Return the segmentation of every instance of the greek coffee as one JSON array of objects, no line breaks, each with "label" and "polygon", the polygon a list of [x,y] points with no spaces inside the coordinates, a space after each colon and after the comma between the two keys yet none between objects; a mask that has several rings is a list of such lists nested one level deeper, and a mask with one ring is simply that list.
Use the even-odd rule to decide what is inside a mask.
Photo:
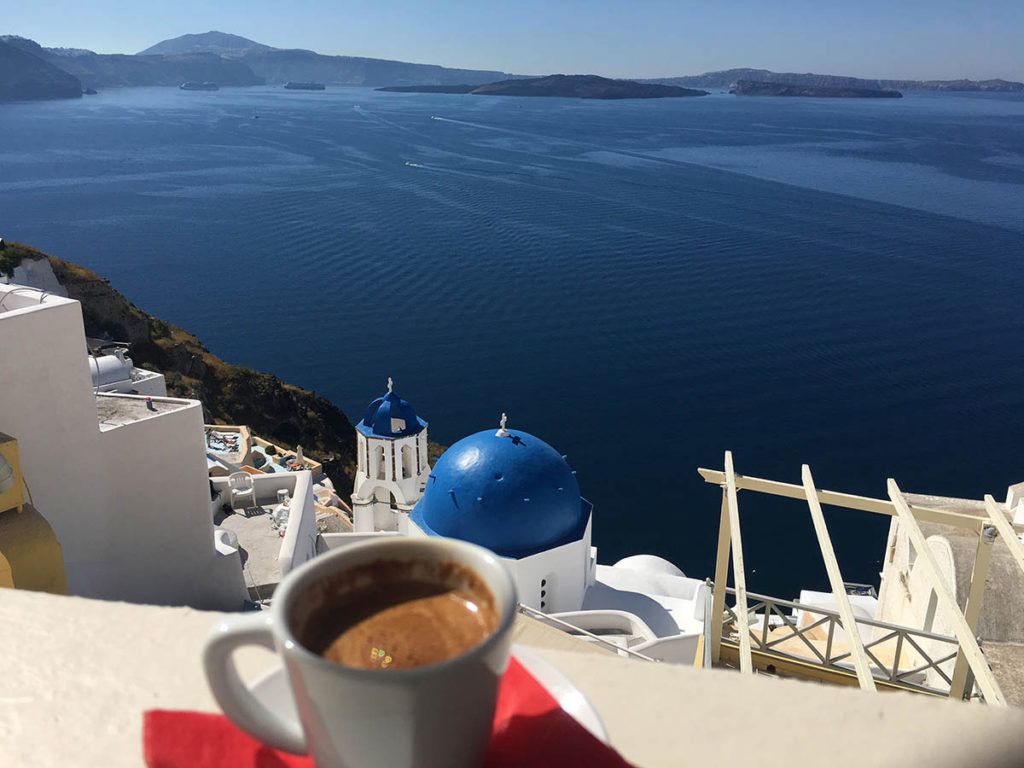
[{"label": "greek coffee", "polygon": [[381,670],[411,668],[438,663],[459,655],[482,643],[497,627],[498,619],[493,596],[481,580],[472,570],[453,562],[433,563],[382,561],[355,568],[334,576],[329,583],[315,585],[311,599],[319,602],[296,633],[303,645],[330,661],[350,667]]}]

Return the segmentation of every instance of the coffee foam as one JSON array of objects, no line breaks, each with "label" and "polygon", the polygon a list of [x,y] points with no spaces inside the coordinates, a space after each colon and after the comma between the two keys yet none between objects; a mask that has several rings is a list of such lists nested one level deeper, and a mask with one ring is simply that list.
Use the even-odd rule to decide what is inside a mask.
[{"label": "coffee foam", "polygon": [[310,585],[294,599],[289,621],[295,637],[310,651],[347,666],[374,669],[395,669],[429,665],[454,657],[479,644],[497,628],[498,618],[495,598],[478,573],[455,561],[383,560],[350,568],[328,576]]}]

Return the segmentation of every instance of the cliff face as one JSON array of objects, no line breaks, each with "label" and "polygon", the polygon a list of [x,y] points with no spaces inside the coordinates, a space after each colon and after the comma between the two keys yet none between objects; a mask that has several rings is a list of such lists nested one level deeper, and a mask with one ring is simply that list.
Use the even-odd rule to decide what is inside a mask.
[{"label": "cliff face", "polygon": [[211,53],[200,53],[169,56],[139,56],[116,54],[100,54],[87,52],[74,55],[59,56],[49,53],[49,61],[78,77],[88,87],[153,86],[174,86],[186,81],[211,81],[223,86],[245,86],[262,84],[263,80],[242,63],[226,59]]},{"label": "cliff face", "polygon": [[290,81],[308,81],[339,85],[366,86],[378,86],[416,84],[481,84],[508,77],[504,72],[452,69],[439,66],[409,63],[397,61],[345,56],[328,56],[305,50],[272,50],[247,51],[239,60],[269,83],[282,83]]},{"label": "cliff face", "polygon": [[9,243],[0,254],[0,270],[12,270],[20,260],[49,259],[53,272],[70,297],[81,302],[87,335],[130,342],[134,365],[165,373],[169,395],[202,400],[206,422],[248,425],[258,434],[292,449],[300,443],[308,454],[323,460],[324,469],[342,495],[351,487],[355,461],[355,430],[343,412],[321,395],[286,384],[272,375],[229,364],[209,352],[194,335],[145,313],[112,288],[108,281],[84,268],[18,243]]},{"label": "cliff face", "polygon": [[[207,52],[168,55],[138,56],[119,54],[98,54],[84,49],[54,49],[44,48],[34,41],[16,36],[7,36],[0,39],[23,53],[27,53],[67,75],[78,79],[80,96],[82,87],[163,86],[179,85],[188,80],[213,82],[227,86],[261,85],[264,81],[244,64]],[[5,68],[0,61],[0,79]]]},{"label": "cliff face", "polygon": [[82,94],[82,83],[75,77],[30,53],[4,40],[0,40],[0,101],[60,99],[67,98],[80,98]]}]

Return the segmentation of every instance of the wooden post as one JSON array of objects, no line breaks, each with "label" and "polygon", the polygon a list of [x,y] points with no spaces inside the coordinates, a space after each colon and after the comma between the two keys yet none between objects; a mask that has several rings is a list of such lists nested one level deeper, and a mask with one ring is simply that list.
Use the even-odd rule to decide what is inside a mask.
[{"label": "wooden post", "polygon": [[737,491],[731,451],[725,451],[726,494],[730,526],[730,533],[732,544],[732,561],[736,595],[736,622],[739,635],[740,669],[741,673],[751,673],[753,668],[750,643],[749,622],[741,534],[738,513]]},{"label": "wooden post", "polygon": [[819,501],[809,466],[805,464],[802,468],[802,479],[809,508],[833,594],[835,598],[842,625],[846,633],[859,684],[862,690],[875,691],[876,687],[869,663],[850,604]]},{"label": "wooden post", "polygon": [[891,477],[888,481],[888,494],[912,542],[925,576],[935,591],[940,605],[953,627],[962,652],[966,658],[987,703],[999,706],[1006,706],[1006,701],[965,617],[961,612],[948,586],[942,578],[933,555],[915,518],[895,481]]},{"label": "wooden post", "polygon": [[991,495],[985,495],[984,500],[992,523],[996,528],[1020,568],[1024,572],[1024,546],[1019,539],[1013,527]]},{"label": "wooden post", "polygon": [[712,665],[718,665],[720,657],[726,592],[728,577],[728,567],[731,539],[727,491],[723,485],[722,494],[722,500],[713,594],[712,611],[710,616],[705,616],[705,622],[711,622],[711,657]]},{"label": "wooden post", "polygon": [[[984,531],[979,535],[975,561],[972,572],[970,587],[965,608],[965,619],[973,637],[977,637],[977,626],[983,599],[993,546],[994,536],[987,535]],[[958,651],[951,683],[950,697],[959,700],[965,697],[969,666],[962,647]]]}]

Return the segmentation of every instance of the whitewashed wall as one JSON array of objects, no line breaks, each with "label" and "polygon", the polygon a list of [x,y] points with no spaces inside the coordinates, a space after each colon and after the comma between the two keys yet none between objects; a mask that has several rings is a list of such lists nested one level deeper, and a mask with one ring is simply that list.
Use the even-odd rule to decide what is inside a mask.
[{"label": "whitewashed wall", "polygon": [[186,401],[183,409],[100,432],[87,357],[80,303],[50,295],[39,305],[39,294],[18,292],[9,296],[11,287],[0,285],[0,351],[0,429],[18,439],[25,476],[38,509],[51,522],[63,550],[69,591],[80,596],[224,609],[240,608],[246,596],[238,556],[219,555],[215,547],[207,480],[201,409],[197,401]]}]

